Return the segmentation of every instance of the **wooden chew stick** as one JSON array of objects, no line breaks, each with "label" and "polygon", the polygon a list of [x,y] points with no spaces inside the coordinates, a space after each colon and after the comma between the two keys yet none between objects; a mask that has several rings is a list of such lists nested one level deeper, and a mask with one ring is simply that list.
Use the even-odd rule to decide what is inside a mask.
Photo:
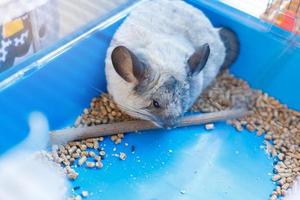
[{"label": "wooden chew stick", "polygon": [[[69,128],[50,132],[50,137],[52,144],[61,144],[66,143],[71,141],[103,136],[113,135],[119,133],[147,130],[153,129],[157,129],[161,128],[159,127],[148,121],[140,120],[132,121],[119,122],[111,124],[105,124],[87,127]],[[184,117],[178,127],[181,127],[195,125],[218,121],[226,120],[240,117],[246,114],[246,109],[234,109],[232,110],[228,110],[216,112],[208,113],[204,113],[192,115]]]}]

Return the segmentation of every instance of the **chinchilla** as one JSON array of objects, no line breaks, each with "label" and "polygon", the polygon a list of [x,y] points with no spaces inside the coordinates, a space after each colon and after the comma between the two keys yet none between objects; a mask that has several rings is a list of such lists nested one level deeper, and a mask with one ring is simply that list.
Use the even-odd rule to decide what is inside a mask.
[{"label": "chinchilla", "polygon": [[124,21],[114,35],[107,52],[105,63],[105,67],[108,91],[112,96],[114,100],[123,111],[134,117],[149,120],[161,127],[174,127],[179,123],[181,118],[184,114],[191,106],[204,89],[210,84],[222,68],[230,66],[236,59],[239,53],[239,42],[235,33],[227,28],[215,28],[207,17],[199,10],[181,0],[149,0],[138,5]]}]

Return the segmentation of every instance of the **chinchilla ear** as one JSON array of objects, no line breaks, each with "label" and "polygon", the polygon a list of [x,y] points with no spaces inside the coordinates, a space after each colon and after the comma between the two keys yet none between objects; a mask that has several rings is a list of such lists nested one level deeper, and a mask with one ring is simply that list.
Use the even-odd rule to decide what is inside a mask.
[{"label": "chinchilla ear", "polygon": [[207,43],[198,48],[196,50],[189,58],[187,62],[188,62],[189,72],[189,74],[193,76],[199,74],[200,72],[205,66],[207,62],[210,52],[210,48],[208,44]]},{"label": "chinchilla ear", "polygon": [[119,75],[126,81],[130,83],[134,83],[136,84],[142,80],[143,80],[145,71],[146,69],[146,65],[145,65],[135,56],[133,52],[132,52],[127,48],[123,46],[117,46],[112,52],[112,53],[111,57],[114,68]]}]

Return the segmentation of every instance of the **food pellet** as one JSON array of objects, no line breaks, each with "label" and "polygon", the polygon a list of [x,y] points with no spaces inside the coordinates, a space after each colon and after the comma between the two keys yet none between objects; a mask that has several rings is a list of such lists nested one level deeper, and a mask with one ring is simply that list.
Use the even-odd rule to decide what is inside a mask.
[{"label": "food pellet", "polygon": [[98,168],[102,168],[103,167],[103,163],[101,161],[97,161],[95,165],[97,169]]},{"label": "food pellet", "polygon": [[99,144],[97,140],[94,140],[93,143],[94,149],[98,149],[99,148]]},{"label": "food pellet", "polygon": [[95,156],[94,159],[96,161],[100,161],[101,160],[101,156]]},{"label": "food pellet", "polygon": [[281,177],[278,175],[274,175],[272,179],[274,181],[278,181]]},{"label": "food pellet", "polygon": [[70,165],[70,161],[66,160],[63,160],[63,164],[66,166],[69,166]]},{"label": "food pellet", "polygon": [[86,161],[86,166],[89,168],[94,168],[95,166],[95,162],[92,162],[88,161],[87,163]]},{"label": "food pellet", "polygon": [[65,169],[67,173],[71,172],[72,170],[70,166],[67,166],[63,169]]},{"label": "food pellet", "polygon": [[87,141],[85,142],[89,143],[93,143],[94,139],[90,138],[89,138],[85,140]]},{"label": "food pellet", "polygon": [[86,156],[82,156],[78,161],[78,165],[81,166],[86,162],[87,158]]},{"label": "food pellet", "polygon": [[123,141],[119,138],[118,138],[115,140],[115,144],[119,144]]},{"label": "food pellet", "polygon": [[103,157],[103,155],[104,157],[106,153],[105,152],[105,151],[101,150],[99,153],[99,155]]},{"label": "food pellet", "polygon": [[68,173],[68,178],[72,180],[74,180],[78,177],[78,173],[74,172],[76,173]]},{"label": "food pellet", "polygon": [[112,134],[111,139],[113,142],[118,139],[118,136],[117,135],[113,135]]},{"label": "food pellet", "polygon": [[80,157],[80,154],[79,153],[75,153],[71,155],[73,156],[72,157],[76,159]]},{"label": "food pellet", "polygon": [[126,154],[122,152],[121,152],[119,156],[119,157],[121,160],[125,160],[126,158]]},{"label": "food pellet", "polygon": [[205,124],[205,128],[206,130],[210,130],[214,129],[214,124],[212,123],[208,123],[210,124]]},{"label": "food pellet", "polygon": [[284,154],[283,153],[279,153],[278,155],[278,159],[282,161],[284,158]]},{"label": "food pellet", "polygon": [[90,158],[91,157],[95,157],[96,156],[95,152],[91,151],[89,153]]},{"label": "food pellet", "polygon": [[93,148],[94,146],[94,144],[92,143],[86,143],[86,146],[89,148]]},{"label": "food pellet", "polygon": [[112,111],[111,114],[114,118],[117,114],[115,111]]},{"label": "food pellet", "polygon": [[82,195],[84,198],[88,197],[88,191],[82,191]]},{"label": "food pellet", "polygon": [[78,147],[82,150],[80,151],[85,151],[87,148],[88,147],[84,144],[82,144]]},{"label": "food pellet", "polygon": [[69,159],[71,165],[72,162],[73,164],[75,160],[75,157],[74,159],[73,157]]},{"label": "food pellet", "polygon": [[77,147],[75,146],[73,146],[68,150],[70,155],[74,152],[76,151]]}]

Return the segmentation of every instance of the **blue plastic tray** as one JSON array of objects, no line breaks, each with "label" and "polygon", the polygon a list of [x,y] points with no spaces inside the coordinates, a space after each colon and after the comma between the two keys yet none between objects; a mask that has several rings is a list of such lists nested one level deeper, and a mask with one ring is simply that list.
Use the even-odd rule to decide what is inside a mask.
[{"label": "blue plastic tray", "polygon": [[[271,180],[272,166],[273,161],[265,153],[262,147],[264,140],[246,131],[238,133],[230,126],[223,123],[217,123],[214,131],[205,131],[202,126],[183,128],[167,131],[150,131],[139,134],[127,134],[123,143],[117,146],[106,138],[103,144],[108,155],[104,162],[104,168],[100,170],[77,169],[81,175],[72,184],[90,192],[89,199],[106,200],[112,199],[121,200],[125,199],[136,200],[144,199],[148,200],[183,199],[237,200],[244,199],[259,200],[267,199],[274,187]],[[1,89],[0,96],[0,153],[4,152],[22,140],[28,132],[27,117],[33,111],[42,111],[48,118],[51,129],[58,129],[73,124],[76,118],[89,103],[93,97],[99,95],[99,91],[105,91],[104,60],[107,48],[112,36],[126,15],[126,11],[113,16],[107,16],[107,20],[103,22],[96,21],[79,31],[86,34],[75,42],[67,43],[72,37],[54,46],[62,48],[54,53],[55,59],[50,59],[43,57],[54,48],[43,51],[29,59],[14,69],[19,69],[25,66],[31,66],[24,76],[17,78],[6,87]],[[262,89],[295,109],[299,109],[300,85],[299,72],[300,50],[292,45],[292,41],[285,40],[289,33],[237,11],[216,1],[205,1],[189,0],[188,2],[205,12],[215,25],[228,26],[235,30],[241,40],[241,53],[239,59],[231,69],[232,73],[248,81],[253,87]],[[128,156],[125,162],[111,155],[121,151],[126,152]],[[0,76],[2,80],[13,73],[9,71]],[[131,145],[136,145],[136,153],[131,153]],[[97,30],[85,32],[97,24]],[[115,145],[118,150],[113,151]]]}]

